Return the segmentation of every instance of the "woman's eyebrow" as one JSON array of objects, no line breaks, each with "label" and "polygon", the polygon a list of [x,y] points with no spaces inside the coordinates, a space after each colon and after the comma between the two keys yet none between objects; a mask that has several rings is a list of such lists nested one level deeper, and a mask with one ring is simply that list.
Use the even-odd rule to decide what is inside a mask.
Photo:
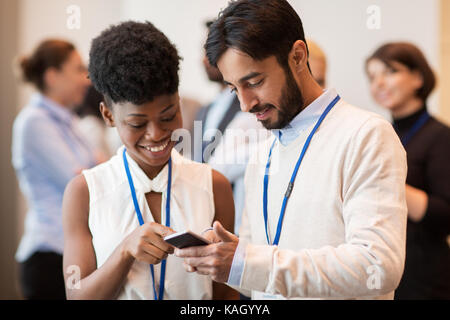
[{"label": "woman's eyebrow", "polygon": [[168,106],[160,112],[160,114],[164,113],[170,109],[174,106],[176,105],[174,104],[172,104]]}]

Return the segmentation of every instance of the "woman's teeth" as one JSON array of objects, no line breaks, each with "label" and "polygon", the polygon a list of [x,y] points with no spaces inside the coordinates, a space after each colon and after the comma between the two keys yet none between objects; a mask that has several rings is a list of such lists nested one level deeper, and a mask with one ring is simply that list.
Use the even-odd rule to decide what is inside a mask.
[{"label": "woman's teeth", "polygon": [[168,140],[166,143],[160,146],[153,147],[147,146],[145,146],[145,149],[152,152],[159,152],[165,149],[167,146],[169,142]]}]

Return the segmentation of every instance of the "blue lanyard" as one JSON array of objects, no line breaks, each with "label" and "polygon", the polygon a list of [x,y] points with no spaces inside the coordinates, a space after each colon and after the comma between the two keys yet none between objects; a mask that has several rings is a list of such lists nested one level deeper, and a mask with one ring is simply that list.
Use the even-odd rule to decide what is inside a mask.
[{"label": "blue lanyard", "polygon": [[429,113],[426,110],[421,116],[413,125],[409,131],[401,138],[401,141],[404,147],[408,144],[414,135],[423,127],[430,117]]},{"label": "blue lanyard", "polygon": [[[123,154],[123,160],[125,169],[127,176],[134,205],[137,217],[140,225],[144,224],[143,216],[140,210],[136,195],[135,189],[132,177],[129,168],[128,162],[126,156],[126,149],[124,149]],[[154,273],[154,269],[152,263],[150,266],[150,270],[152,278],[153,286],[154,300],[163,300],[164,288],[166,265],[166,260],[164,259],[161,263],[160,285],[159,290],[159,294],[157,297],[156,291],[155,278]],[[168,178],[166,198],[166,212],[165,225],[170,228],[170,205],[171,183],[172,167],[171,158],[169,158],[168,165]]]},{"label": "blue lanyard", "polygon": [[[338,95],[328,106],[322,114],[311,132],[308,137],[304,145],[293,172],[289,183],[286,191],[284,197],[280,214],[278,221],[276,233],[273,243],[273,245],[278,245],[285,213],[288,200],[290,196],[294,186],[295,179],[301,163],[306,152],[309,146],[311,140],[315,133],[317,129],[323,121],[326,116],[333,107],[339,100],[340,96]],[[268,159],[265,170],[263,189],[263,213],[265,225],[265,229],[267,242],[270,246],[270,242],[268,232],[268,212],[267,205],[268,201],[267,197],[268,189],[269,169],[271,164],[271,157],[272,153],[276,140],[275,138],[270,149]]]}]

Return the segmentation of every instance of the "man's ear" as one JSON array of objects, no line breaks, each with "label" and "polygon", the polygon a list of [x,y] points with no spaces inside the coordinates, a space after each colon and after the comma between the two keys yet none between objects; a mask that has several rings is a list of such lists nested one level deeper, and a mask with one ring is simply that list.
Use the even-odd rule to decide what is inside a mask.
[{"label": "man's ear", "polygon": [[307,69],[308,55],[305,42],[301,40],[297,40],[293,45],[290,52],[289,57],[294,67],[297,72],[301,72],[305,69]]},{"label": "man's ear", "polygon": [[100,111],[105,122],[107,126],[111,127],[115,127],[114,118],[112,112],[106,105],[104,102],[101,102],[100,105]]}]

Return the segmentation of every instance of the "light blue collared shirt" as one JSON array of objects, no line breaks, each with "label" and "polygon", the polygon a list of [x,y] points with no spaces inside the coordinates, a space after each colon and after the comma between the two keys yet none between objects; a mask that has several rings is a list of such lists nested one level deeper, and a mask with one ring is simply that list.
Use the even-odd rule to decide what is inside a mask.
[{"label": "light blue collared shirt", "polygon": [[[336,89],[329,89],[325,91],[316,99],[303,110],[283,129],[274,129],[270,131],[282,145],[286,146],[298,138],[301,133],[316,123],[329,104],[336,98],[337,94]],[[246,253],[246,243],[241,243],[240,240],[234,256],[227,283],[231,285],[238,286],[240,285],[243,272]]]},{"label": "light blue collared shirt", "polygon": [[329,89],[325,91],[316,99],[295,117],[285,128],[281,129],[275,129],[271,130],[272,134],[279,140],[282,145],[286,146],[296,139],[302,132],[317,122],[321,115],[325,110],[330,103],[336,98],[337,94],[336,89]]},{"label": "light blue collared shirt", "polygon": [[76,129],[77,115],[40,94],[34,94],[29,103],[20,113],[14,122],[12,148],[12,161],[22,192],[27,200],[28,210],[25,220],[24,234],[16,254],[16,259],[20,262],[26,261],[35,251],[50,251],[62,254],[63,250],[62,207],[63,193],[68,182],[83,168],[88,168],[95,165],[95,157],[89,143]]}]

